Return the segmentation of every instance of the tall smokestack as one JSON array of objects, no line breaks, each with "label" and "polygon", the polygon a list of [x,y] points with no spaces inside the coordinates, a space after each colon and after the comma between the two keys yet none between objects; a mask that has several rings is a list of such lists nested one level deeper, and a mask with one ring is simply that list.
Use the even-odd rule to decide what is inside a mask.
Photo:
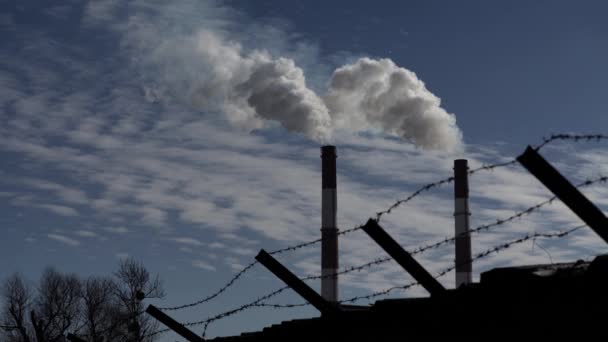
[{"label": "tall smokestack", "polygon": [[[321,295],[327,301],[334,302],[338,302],[338,281],[336,273],[338,269],[338,232],[336,219],[337,207],[336,178],[336,147],[329,145],[321,147],[322,171],[322,220],[321,224],[322,242],[321,260],[322,268]],[[333,274],[333,276],[327,276]]]},{"label": "tall smokestack", "polygon": [[459,159],[454,161],[454,178],[455,200],[455,231],[456,239],[455,244],[456,280],[455,284],[457,288],[463,284],[472,284],[471,242],[469,232],[469,215],[470,217],[469,204],[468,168],[466,159]]}]

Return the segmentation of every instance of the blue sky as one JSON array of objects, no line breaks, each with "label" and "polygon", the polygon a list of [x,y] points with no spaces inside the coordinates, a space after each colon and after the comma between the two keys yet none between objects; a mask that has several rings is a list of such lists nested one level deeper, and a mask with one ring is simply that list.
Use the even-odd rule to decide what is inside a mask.
[{"label": "blue sky", "polygon": [[[320,237],[320,139],[338,145],[339,226],[342,230],[356,225],[428,182],[450,176],[453,159],[466,157],[473,167],[509,159],[553,133],[569,132],[592,133],[605,131],[608,26],[603,17],[608,5],[600,1],[461,1],[331,1],[228,1],[97,1],[2,1],[0,17],[0,224],[5,234],[0,243],[0,278],[18,270],[33,282],[47,264],[82,275],[108,274],[125,255],[141,259],[164,279],[168,297],[154,304],[172,306],[194,301],[216,290],[262,248],[270,250]],[[551,195],[519,166],[479,173],[471,178],[472,226],[491,222],[546,199]],[[413,200],[386,218],[389,232],[407,248],[453,235],[453,203],[450,185]],[[371,65],[386,57],[381,70],[396,72],[407,81],[389,101],[406,112],[392,112],[380,102],[366,103],[365,79],[353,93],[339,92],[333,70],[355,73],[364,56]],[[580,224],[578,220],[558,202],[525,219],[474,237],[474,251],[481,251],[521,234],[559,230]],[[556,144],[542,152],[574,182],[607,174],[608,157],[602,144]],[[238,305],[282,285],[266,271],[257,266],[224,295],[206,305],[171,314],[182,322],[196,321]],[[317,315],[310,308],[276,312],[261,308],[211,325],[209,336],[235,334],[287,319]],[[386,264],[341,279],[341,298],[367,293],[410,281],[396,265]],[[242,93],[257,94],[247,87],[234,86],[234,79],[266,69],[286,76],[266,90],[292,89],[300,101],[294,108],[265,99],[254,106]],[[602,242],[587,229],[566,240],[540,242],[557,262],[589,257],[601,250]],[[492,267],[550,261],[546,252],[527,243],[477,263],[475,273]],[[340,256],[342,266],[359,265],[385,254],[360,232],[342,238]],[[318,245],[280,258],[299,275],[319,273]],[[420,256],[421,262],[435,273],[453,261],[451,246]],[[435,121],[418,127],[409,97],[419,99]],[[600,186],[584,190],[600,207],[608,204]],[[283,294],[273,302],[300,302],[294,294]],[[261,72],[259,82],[242,82],[253,87],[268,81]],[[399,295],[425,295],[424,290],[416,289]],[[441,278],[446,286],[454,284],[452,275]],[[370,107],[386,116],[365,114]],[[168,333],[160,340],[174,341]]]}]

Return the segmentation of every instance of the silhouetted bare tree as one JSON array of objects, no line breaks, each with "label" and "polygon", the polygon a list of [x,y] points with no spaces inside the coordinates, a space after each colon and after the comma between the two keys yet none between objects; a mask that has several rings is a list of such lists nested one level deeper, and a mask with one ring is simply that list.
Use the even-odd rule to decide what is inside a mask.
[{"label": "silhouetted bare tree", "polygon": [[116,283],[110,278],[94,277],[90,277],[82,284],[83,326],[81,333],[84,339],[91,342],[96,342],[113,341],[119,334],[120,323],[121,324],[119,315],[120,309],[114,295],[116,288]]},{"label": "silhouetted bare tree", "polygon": [[34,291],[24,280],[22,276],[16,273],[4,280],[1,290],[3,308],[0,312],[0,342],[64,342],[66,333],[71,332],[90,342],[153,342],[156,337],[146,336],[157,328],[157,322],[144,313],[144,305],[142,301],[147,298],[158,298],[165,296],[159,276],[152,277],[143,264],[132,259],[121,260],[114,277],[90,277],[83,281],[73,274],[63,274],[52,268],[46,269],[41,276],[38,287]]},{"label": "silhouetted bare tree", "polygon": [[3,338],[11,342],[30,342],[30,335],[27,314],[32,304],[32,292],[19,274],[15,273],[5,280],[2,287],[2,295],[4,307],[2,311],[2,323],[5,332]]},{"label": "silhouetted bare tree", "polygon": [[35,305],[31,313],[31,323],[33,327],[37,342],[51,342],[62,341],[65,335],[69,330],[74,331],[79,329],[81,318],[81,284],[77,276],[73,274],[62,274],[52,268],[48,268],[43,273],[41,278]]},{"label": "silhouetted bare tree", "polygon": [[159,276],[152,277],[142,263],[130,258],[121,260],[118,271],[114,273],[118,281],[115,293],[118,299],[122,315],[124,317],[123,340],[130,342],[149,342],[154,339],[146,336],[158,328],[158,323],[150,317],[144,313],[144,307],[142,300],[148,298],[163,298],[164,292]]}]

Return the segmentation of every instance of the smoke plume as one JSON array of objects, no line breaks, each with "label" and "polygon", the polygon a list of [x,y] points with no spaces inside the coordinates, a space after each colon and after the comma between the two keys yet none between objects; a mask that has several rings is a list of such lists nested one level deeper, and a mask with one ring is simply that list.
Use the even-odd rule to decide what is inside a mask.
[{"label": "smoke plume", "polygon": [[[154,83],[154,88],[148,87],[146,93],[152,100],[160,94],[168,94],[173,97],[182,98],[202,111],[220,111],[234,125],[247,130],[262,128],[274,120],[290,131],[302,133],[316,141],[325,141],[331,136],[331,120],[323,100],[307,87],[303,70],[297,66],[293,60],[288,58],[274,58],[265,50],[254,50],[246,53],[239,43],[225,39],[220,33],[202,29],[188,38],[170,40],[140,55],[140,63],[146,63],[146,70],[155,70]],[[137,37],[138,42],[142,42],[142,37]]]},{"label": "smoke plume", "polygon": [[456,124],[455,116],[448,113],[440,106],[441,102],[439,98],[427,90],[423,82],[417,78],[416,74],[406,69],[398,67],[389,59],[375,60],[363,57],[355,63],[340,67],[333,73],[325,100],[331,114],[334,127],[347,128],[357,132],[374,128],[380,129],[386,133],[404,138],[423,148],[449,150],[457,148],[461,141],[461,134]]},{"label": "smoke plume", "polygon": [[[246,48],[239,42],[239,34],[215,27],[198,27],[189,23],[186,29],[181,31],[170,25],[179,25],[173,18],[160,20],[140,16],[131,18],[123,45],[138,53],[135,61],[142,70],[148,70],[146,98],[156,98],[165,95],[183,99],[203,112],[221,112],[232,125],[248,130],[262,128],[276,122],[289,131],[301,133],[321,143],[331,138],[335,129],[357,132],[374,130],[403,138],[423,148],[452,151],[461,145],[461,135],[454,116],[443,109],[439,98],[431,93],[412,71],[396,66],[391,60],[363,58],[335,70],[329,79],[328,89],[317,94],[307,84],[304,72],[292,58],[281,55],[276,46],[289,46],[288,40],[277,43],[274,49]],[[187,11],[179,11],[181,22]]]}]

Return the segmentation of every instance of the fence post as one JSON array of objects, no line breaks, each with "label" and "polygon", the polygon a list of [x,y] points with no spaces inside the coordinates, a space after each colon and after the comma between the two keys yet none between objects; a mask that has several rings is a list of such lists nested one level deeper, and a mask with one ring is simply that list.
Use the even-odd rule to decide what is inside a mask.
[{"label": "fence post", "polygon": [[578,216],[606,242],[608,243],[608,218],[589,200],[534,149],[528,146],[524,153],[517,158],[518,162],[520,163],[546,187]]},{"label": "fence post", "polygon": [[326,300],[291,272],[264,250],[262,249],[256,257],[255,259],[258,261],[268,269],[275,275],[318,310],[324,315],[330,314],[335,314],[340,311],[339,306]]},{"label": "fence post", "polygon": [[445,288],[405,250],[373,219],[369,219],[365,226],[363,226],[363,230],[394,259],[417,281],[432,295],[439,294],[445,292]]},{"label": "fence post", "polygon": [[172,330],[187,340],[191,342],[204,342],[205,340],[194,333],[183,325],[173,319],[154,306],[153,305],[149,305],[146,312]]}]

